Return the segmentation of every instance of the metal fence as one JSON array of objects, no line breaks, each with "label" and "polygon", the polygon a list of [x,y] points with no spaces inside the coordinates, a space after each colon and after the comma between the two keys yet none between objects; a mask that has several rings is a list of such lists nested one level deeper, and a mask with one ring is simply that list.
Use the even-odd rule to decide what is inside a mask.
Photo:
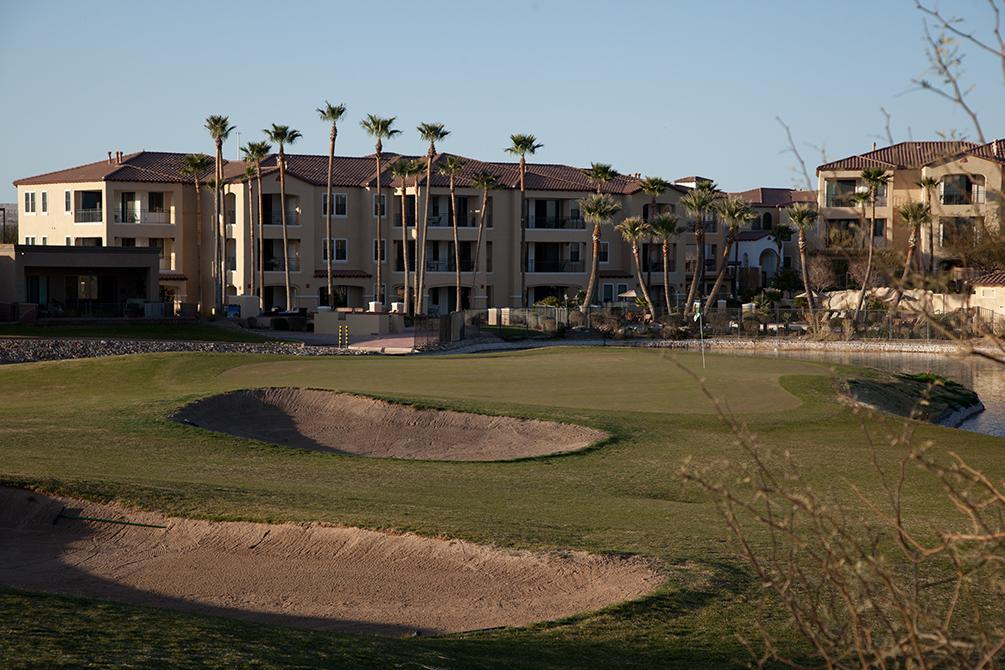
[{"label": "metal fence", "polygon": [[519,340],[563,337],[587,339],[654,339],[731,338],[805,338],[828,341],[867,340],[941,340],[990,336],[1005,337],[1005,316],[984,308],[973,308],[932,316],[910,311],[866,310],[855,316],[852,310],[816,310],[812,321],[806,309],[774,307],[762,309],[731,308],[711,311],[697,319],[679,312],[660,316],[654,322],[646,311],[633,306],[593,308],[583,313],[577,308],[550,307],[508,308],[457,311],[448,315],[416,317],[414,323],[416,348],[430,348],[447,344],[489,338]]}]

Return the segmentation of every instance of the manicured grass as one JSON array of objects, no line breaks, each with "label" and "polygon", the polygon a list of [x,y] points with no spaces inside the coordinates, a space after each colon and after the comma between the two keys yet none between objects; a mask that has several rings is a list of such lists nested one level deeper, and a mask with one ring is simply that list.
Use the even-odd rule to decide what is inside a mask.
[{"label": "manicured grass", "polygon": [[[847,482],[875,494],[879,485],[857,415],[835,399],[834,382],[825,366],[795,361],[711,355],[703,372],[698,355],[623,349],[553,349],[477,356],[295,360],[235,355],[169,354],[0,367],[0,481],[143,507],[183,516],[264,521],[324,521],[463,538],[507,546],[643,553],[661,559],[670,571],[666,587],[648,599],[562,622],[520,629],[411,640],[356,638],[0,590],[0,665],[131,661],[134,665],[490,667],[725,667],[746,665],[747,656],[733,634],[753,635],[755,621],[765,618],[749,602],[757,587],[734,553],[711,501],[675,475],[687,456],[702,464],[740,457],[733,439],[682,365],[705,377],[710,390],[744,420],[760,441],[791,452],[812,483],[851,503]],[[275,447],[181,425],[166,419],[171,410],[197,397],[235,388],[275,385],[326,387],[453,408],[575,422],[602,428],[614,436],[607,445],[580,454],[507,463],[442,463],[355,458]],[[917,436],[950,447],[995,478],[1005,475],[1000,439],[919,424]],[[907,500],[910,513],[933,523],[952,517],[933,482],[912,475]],[[878,435],[879,462],[892,466],[900,454],[881,437],[897,424],[867,418],[867,427]]]},{"label": "manicured grass", "polygon": [[213,341],[224,342],[243,342],[254,343],[271,341],[270,338],[241,329],[205,324],[149,324],[137,323],[106,325],[93,324],[81,325],[60,325],[8,324],[0,325],[0,337],[104,338]]}]

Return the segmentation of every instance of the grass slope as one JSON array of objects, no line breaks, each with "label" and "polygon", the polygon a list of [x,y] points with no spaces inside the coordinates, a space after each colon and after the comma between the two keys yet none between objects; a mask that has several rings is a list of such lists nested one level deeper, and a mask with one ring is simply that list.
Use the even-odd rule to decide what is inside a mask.
[{"label": "grass slope", "polygon": [[[815,484],[851,501],[842,479],[874,493],[878,485],[857,415],[836,400],[827,368],[813,363],[711,355],[705,372],[697,355],[622,349],[555,349],[475,356],[287,361],[240,355],[167,354],[0,367],[0,478],[3,482],[154,509],[174,515],[264,521],[321,521],[458,537],[506,546],[636,552],[661,558],[672,575],[664,589],[645,600],[566,621],[520,629],[411,640],[353,638],[4,590],[0,592],[0,665],[112,663],[189,665],[471,667],[725,667],[746,665],[747,657],[733,633],[753,634],[755,620],[764,618],[747,600],[757,588],[732,551],[712,503],[674,475],[686,456],[705,463],[738,456],[732,439],[682,365],[704,376],[710,389],[743,418],[761,441],[790,450]],[[332,388],[451,408],[581,423],[607,430],[614,438],[601,448],[574,455],[505,463],[447,463],[366,459],[291,450],[204,431],[167,420],[167,414],[191,399],[229,389],[283,384]],[[998,439],[919,423],[918,436],[952,448],[997,478],[1005,472]],[[914,478],[908,503],[913,512],[933,521],[951,517],[930,481]],[[892,464],[899,455],[878,438],[881,463]],[[867,428],[878,436],[897,425],[866,418]]]}]

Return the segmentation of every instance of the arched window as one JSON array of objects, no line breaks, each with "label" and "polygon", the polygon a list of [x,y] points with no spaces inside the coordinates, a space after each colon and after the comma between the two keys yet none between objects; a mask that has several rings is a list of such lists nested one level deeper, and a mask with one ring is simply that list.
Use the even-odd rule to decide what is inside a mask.
[{"label": "arched window", "polygon": [[773,220],[772,216],[770,212],[765,212],[762,217],[762,230],[772,230]]}]

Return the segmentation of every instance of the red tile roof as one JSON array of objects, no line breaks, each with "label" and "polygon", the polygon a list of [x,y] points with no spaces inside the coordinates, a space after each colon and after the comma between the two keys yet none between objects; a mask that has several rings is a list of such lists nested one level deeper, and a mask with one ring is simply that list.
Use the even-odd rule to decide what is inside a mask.
[{"label": "red tile roof", "polygon": [[17,180],[14,185],[27,185],[61,183],[73,183],[103,181],[132,181],[170,183],[184,183],[192,180],[181,173],[185,154],[175,153],[142,151],[123,156],[122,163],[112,162],[105,160]]},{"label": "red tile roof", "polygon": [[970,150],[968,154],[978,157],[996,161],[1001,163],[1005,163],[1005,139],[998,139],[983,145],[978,146]]},{"label": "red tile roof", "polygon": [[745,191],[729,194],[743,199],[754,206],[769,207],[786,207],[798,202],[817,202],[816,191],[799,190],[784,188],[759,187]]},{"label": "red tile roof", "polygon": [[972,283],[976,286],[1005,286],[1005,270],[1000,270],[987,273],[975,279]]},{"label": "red tile roof", "polygon": [[[333,269],[333,274],[334,278],[348,279],[351,278],[369,278],[373,275],[365,271],[359,270]],[[313,273],[315,278],[327,278],[327,269],[323,270],[317,270]]]},{"label": "red tile roof", "polygon": [[965,153],[977,147],[975,143],[963,141],[910,141],[896,144],[862,154],[841,159],[821,165],[817,168],[817,172],[833,170],[859,170],[869,168],[905,169],[918,168],[943,158]]}]

